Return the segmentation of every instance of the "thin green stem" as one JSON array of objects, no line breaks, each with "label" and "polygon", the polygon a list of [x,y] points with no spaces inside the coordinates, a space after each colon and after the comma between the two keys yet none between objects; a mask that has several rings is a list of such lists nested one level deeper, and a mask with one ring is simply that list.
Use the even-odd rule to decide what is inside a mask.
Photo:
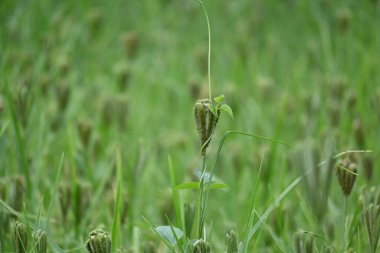
[{"label": "thin green stem", "polygon": [[200,183],[198,191],[198,213],[197,234],[197,238],[200,239],[202,238],[203,230],[203,220],[202,216],[204,207],[204,178],[206,170],[206,156],[202,156],[202,172],[200,180]]},{"label": "thin green stem", "polygon": [[249,231],[251,229],[253,221],[254,215],[254,210],[256,195],[257,188],[259,181],[262,169],[263,159],[264,161],[264,155],[261,160],[258,174],[256,180],[253,190],[252,196],[250,209],[248,221],[246,225],[246,229],[245,230],[243,243],[242,250],[244,253],[248,252]]},{"label": "thin green stem", "polygon": [[198,0],[202,8],[203,9],[207,24],[208,32],[208,81],[209,93],[209,97],[210,101],[212,100],[211,87],[211,31],[210,24],[207,12],[202,0]]},{"label": "thin green stem", "polygon": [[342,240],[341,245],[343,251],[345,248],[346,242],[345,244],[346,238],[346,223],[347,211],[348,201],[348,197],[345,197],[344,200],[344,213],[342,223],[342,229],[343,233],[342,236]]}]

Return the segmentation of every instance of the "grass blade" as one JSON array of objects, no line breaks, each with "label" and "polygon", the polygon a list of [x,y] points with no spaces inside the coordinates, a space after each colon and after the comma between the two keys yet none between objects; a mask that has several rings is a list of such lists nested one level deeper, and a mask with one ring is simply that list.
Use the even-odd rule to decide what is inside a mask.
[{"label": "grass blade", "polygon": [[283,191],[268,208],[260,218],[253,228],[250,230],[248,238],[248,241],[250,241],[255,233],[258,229],[264,222],[277,205],[293,188],[301,181],[303,176],[301,176],[297,178]]},{"label": "grass blade", "polygon": [[[56,178],[55,180],[53,193],[49,204],[47,216],[47,228],[48,228],[49,221],[51,216],[51,213],[52,209],[59,183],[63,166],[64,158],[64,154],[62,154],[61,157]],[[48,229],[46,229],[47,230],[48,232]]]},{"label": "grass blade", "polygon": [[184,218],[182,208],[182,202],[180,196],[178,192],[178,188],[176,186],[176,179],[175,172],[172,160],[170,154],[168,157],[170,179],[172,190],[174,208],[177,226],[184,230]]},{"label": "grass blade", "polygon": [[117,186],[115,194],[115,198],[114,213],[112,231],[112,242],[114,246],[112,248],[112,252],[116,252],[116,250],[118,246],[118,236],[117,238],[118,233],[120,217],[121,196],[121,190],[122,170],[122,161],[121,157],[120,150],[118,150],[116,159],[117,161]]}]

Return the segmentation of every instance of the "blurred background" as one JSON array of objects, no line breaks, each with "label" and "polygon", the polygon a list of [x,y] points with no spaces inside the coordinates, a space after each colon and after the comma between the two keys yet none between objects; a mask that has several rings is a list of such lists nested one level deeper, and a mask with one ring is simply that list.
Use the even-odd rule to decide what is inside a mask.
[{"label": "blurred background", "polygon": [[[122,159],[122,212],[120,225],[119,248],[147,252],[144,247],[163,248],[142,221],[140,215],[144,215],[155,225],[166,224],[165,214],[173,218],[173,206],[167,156],[172,158],[177,183],[196,180],[195,172],[201,167],[200,147],[192,112],[195,100],[208,97],[207,74],[208,35],[206,20],[199,4],[196,0],[33,1],[1,0],[0,5],[0,130],[0,184],[4,185],[3,200],[20,212],[24,201],[28,213],[36,215],[40,206],[44,217],[52,197],[61,157],[64,152],[62,171],[50,225],[51,236],[59,246],[68,249],[82,245],[90,229],[100,226],[110,232],[113,219],[114,193],[116,182],[116,154],[120,151]],[[358,195],[379,184],[378,164],[380,133],[380,3],[375,0],[358,1],[306,0],[266,1],[250,0],[230,1],[204,0],[210,20],[212,41],[211,64],[212,96],[226,95],[224,102],[230,105],[234,113],[234,120],[222,115],[209,148],[208,163],[211,168],[220,141],[225,131],[236,130],[286,141],[291,147],[239,136],[228,138],[223,148],[216,170],[216,177],[231,187],[226,191],[212,191],[206,225],[212,228],[210,241],[214,252],[223,252],[225,232],[231,228],[242,236],[248,218],[251,196],[261,160],[263,165],[256,197],[256,210],[260,215],[294,179],[321,162],[345,150],[373,150],[373,154],[363,154],[358,158],[359,172],[351,201],[351,213],[359,209]],[[327,166],[322,170],[315,171],[280,203],[251,247],[258,252],[280,252],[281,244],[292,250],[294,234],[301,229],[322,233],[342,215],[343,198],[336,179],[332,177],[328,201],[321,205],[316,192],[321,191],[331,168]],[[10,221],[6,219],[6,210],[0,208],[3,216],[2,245],[4,252],[11,252]],[[181,192],[184,203],[195,203],[196,193],[188,190]]]}]

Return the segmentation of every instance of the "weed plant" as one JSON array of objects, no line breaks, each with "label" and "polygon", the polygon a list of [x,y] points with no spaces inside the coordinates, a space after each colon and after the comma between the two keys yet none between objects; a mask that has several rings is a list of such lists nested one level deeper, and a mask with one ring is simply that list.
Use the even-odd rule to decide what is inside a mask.
[{"label": "weed plant", "polygon": [[378,150],[380,116],[379,61],[379,1],[344,2],[324,0],[312,1],[204,1],[188,0],[128,1],[67,1],[59,3],[50,0],[22,2],[2,0],[0,7],[0,252],[91,252],[182,252],[193,253],[220,252],[235,253],[258,252],[378,252],[380,232]]}]

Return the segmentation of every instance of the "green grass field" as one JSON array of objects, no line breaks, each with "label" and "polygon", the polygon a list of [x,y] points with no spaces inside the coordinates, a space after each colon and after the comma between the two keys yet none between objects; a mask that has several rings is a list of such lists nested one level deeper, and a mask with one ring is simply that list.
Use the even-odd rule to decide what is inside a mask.
[{"label": "green grass field", "polygon": [[[38,229],[47,235],[47,252],[85,252],[89,232],[99,228],[109,233],[113,252],[166,252],[201,253],[294,252],[298,253],[329,252],[380,252],[377,241],[380,235],[380,159],[380,4],[378,0],[348,1],[319,0],[253,1],[203,0],[211,25],[211,95],[208,84],[208,29],[203,9],[197,0],[29,1],[1,0],[0,8],[0,252],[45,252],[35,234]],[[233,111],[233,119],[222,111],[205,157],[206,173],[202,178],[201,146],[192,109],[197,100],[221,95]],[[20,246],[20,242],[16,222],[24,225],[29,244]],[[228,130],[267,137],[271,140],[233,133],[224,135]],[[234,245],[230,230],[237,234],[238,250]],[[214,167],[213,184],[207,182]],[[90,253],[110,252],[94,250]]]}]

